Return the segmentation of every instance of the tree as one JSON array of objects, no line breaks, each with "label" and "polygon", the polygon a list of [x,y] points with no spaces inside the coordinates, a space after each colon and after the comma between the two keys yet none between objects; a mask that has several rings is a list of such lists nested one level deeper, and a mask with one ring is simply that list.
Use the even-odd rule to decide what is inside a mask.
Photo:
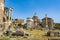
[{"label": "tree", "polygon": [[60,29],[60,23],[56,23],[54,28],[56,29]]}]

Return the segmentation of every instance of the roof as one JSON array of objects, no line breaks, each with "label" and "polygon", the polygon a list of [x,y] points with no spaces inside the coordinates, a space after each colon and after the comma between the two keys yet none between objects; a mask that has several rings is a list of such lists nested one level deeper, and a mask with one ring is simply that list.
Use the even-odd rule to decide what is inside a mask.
[{"label": "roof", "polygon": [[[48,17],[47,17],[47,19],[53,19]],[[42,19],[42,20],[46,19],[46,17]]]}]

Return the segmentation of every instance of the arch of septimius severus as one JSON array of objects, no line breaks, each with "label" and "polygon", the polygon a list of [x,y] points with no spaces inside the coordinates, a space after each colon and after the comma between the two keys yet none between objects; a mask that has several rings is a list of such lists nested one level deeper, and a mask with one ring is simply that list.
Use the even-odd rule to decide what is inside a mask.
[{"label": "arch of septimius severus", "polygon": [[0,29],[2,26],[3,29],[7,29],[10,24],[12,20],[11,16],[12,8],[4,7],[4,3],[5,1],[4,0],[0,0]]}]

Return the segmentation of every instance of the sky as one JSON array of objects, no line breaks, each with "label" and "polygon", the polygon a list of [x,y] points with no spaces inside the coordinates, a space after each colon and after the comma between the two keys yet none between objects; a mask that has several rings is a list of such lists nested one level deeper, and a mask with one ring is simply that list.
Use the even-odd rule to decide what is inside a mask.
[{"label": "sky", "polygon": [[22,19],[26,20],[27,17],[31,17],[31,19],[36,11],[37,16],[38,14],[39,19],[43,19],[45,16],[45,14],[49,15],[47,16],[53,19],[55,21],[53,22],[60,23],[60,0],[5,0],[5,7],[12,7],[13,8],[12,15],[13,20],[14,19],[19,18],[17,19]]}]

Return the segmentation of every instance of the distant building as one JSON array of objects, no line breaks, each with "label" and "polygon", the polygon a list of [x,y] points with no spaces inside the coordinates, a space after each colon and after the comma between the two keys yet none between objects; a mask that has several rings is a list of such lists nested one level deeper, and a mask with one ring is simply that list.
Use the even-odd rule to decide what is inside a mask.
[{"label": "distant building", "polygon": [[38,17],[35,12],[34,15],[32,18],[28,17],[26,23],[27,21],[27,28],[34,29],[40,29],[40,19],[38,19]]},{"label": "distant building", "polygon": [[24,19],[15,19],[13,23],[15,29],[19,28],[23,28],[24,26]]},{"label": "distant building", "polygon": [[42,19],[42,24],[44,28],[49,28],[50,29],[54,27],[54,22],[52,18],[47,17],[47,14],[46,17]]},{"label": "distant building", "polygon": [[41,27],[40,26],[40,19],[38,19],[38,17],[36,13],[35,13],[33,17],[32,18],[34,22],[34,26],[37,28]]},{"label": "distant building", "polygon": [[15,24],[19,24],[24,25],[24,19],[15,19],[14,23],[15,21]]},{"label": "distant building", "polygon": [[34,28],[33,19],[28,17],[26,21],[27,23],[27,29],[33,29]]}]

